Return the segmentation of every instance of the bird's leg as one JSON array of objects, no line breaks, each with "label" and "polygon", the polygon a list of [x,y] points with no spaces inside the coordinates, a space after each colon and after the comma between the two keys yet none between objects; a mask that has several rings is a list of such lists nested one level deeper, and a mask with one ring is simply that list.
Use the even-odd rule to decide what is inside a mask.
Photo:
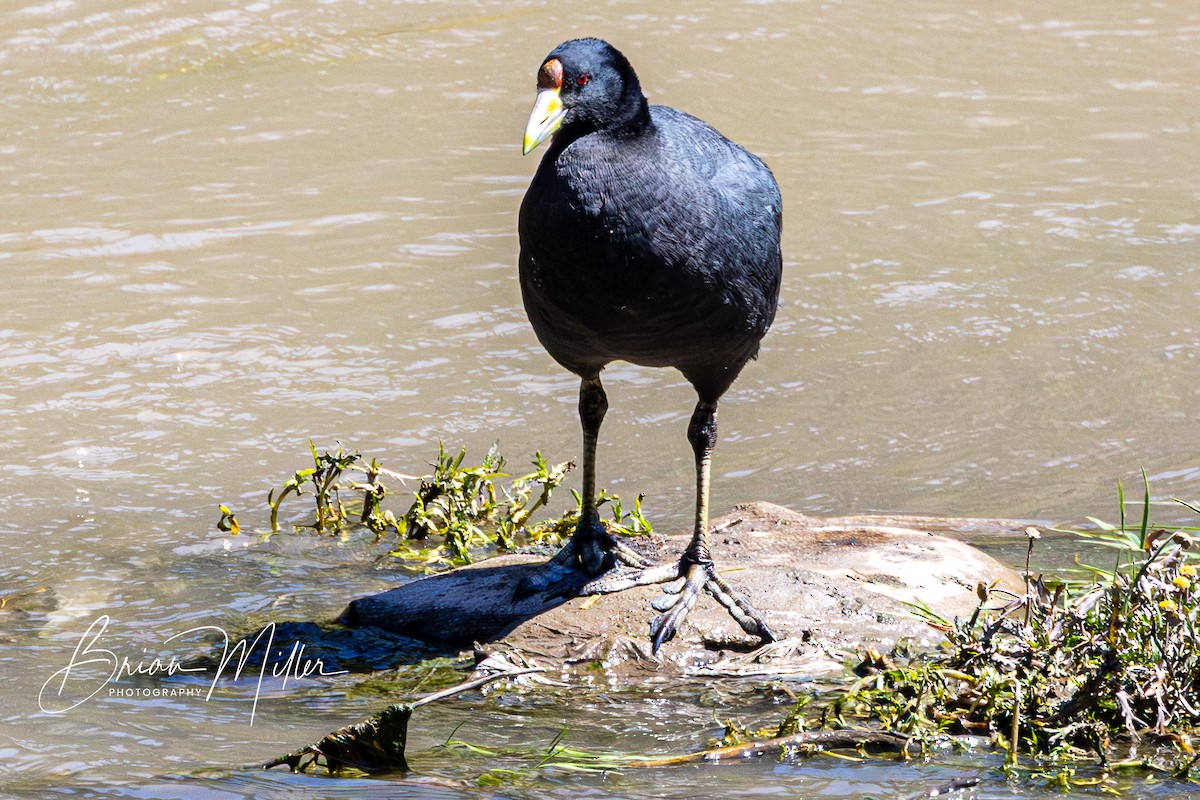
[{"label": "bird's leg", "polygon": [[606,529],[599,517],[596,500],[595,460],[600,428],[608,407],[606,395],[598,377],[582,379],[580,388],[579,411],[583,433],[582,507],[579,520],[568,547],[573,548],[583,570],[587,575],[595,577],[611,569],[616,562],[635,568],[645,568],[648,564],[638,553],[623,544]]},{"label": "bird's leg", "polygon": [[692,540],[683,554],[676,572],[678,579],[665,588],[666,595],[655,602],[655,608],[662,613],[652,621],[651,634],[654,651],[675,636],[681,623],[695,603],[702,588],[723,605],[746,632],[768,641],[777,639],[758,612],[718,574],[712,561],[708,538],[711,455],[717,439],[716,402],[707,402],[702,399],[697,404],[689,425],[688,436],[695,456],[697,485],[695,527]]},{"label": "bird's leg", "polygon": [[582,504],[579,521],[567,547],[573,549],[581,567],[589,576],[597,576],[613,565],[605,540],[608,535],[600,521],[596,505],[595,472],[595,460],[600,428],[608,407],[606,395],[598,377],[584,378],[581,382],[578,407],[583,436]]},{"label": "bird's leg", "polygon": [[578,407],[583,435],[582,505],[579,520],[570,540],[539,572],[524,579],[515,590],[518,599],[568,583],[578,569],[589,577],[596,577],[612,568],[616,560],[639,569],[648,565],[636,552],[620,543],[609,533],[600,520],[596,502],[595,459],[600,427],[608,407],[606,395],[598,376],[583,378],[581,382]]},{"label": "bird's leg", "polygon": [[696,460],[696,507],[694,536],[679,561],[675,563],[643,568],[632,572],[614,571],[586,584],[579,590],[581,594],[596,594],[620,591],[634,586],[665,583],[664,594],[652,604],[662,613],[652,621],[651,634],[654,651],[674,637],[684,618],[694,605],[701,591],[706,591],[724,607],[746,632],[767,641],[775,641],[776,637],[758,611],[715,570],[709,544],[709,492],[711,469],[711,455],[717,439],[716,416],[717,406],[715,402],[699,401],[689,425],[688,435]]}]

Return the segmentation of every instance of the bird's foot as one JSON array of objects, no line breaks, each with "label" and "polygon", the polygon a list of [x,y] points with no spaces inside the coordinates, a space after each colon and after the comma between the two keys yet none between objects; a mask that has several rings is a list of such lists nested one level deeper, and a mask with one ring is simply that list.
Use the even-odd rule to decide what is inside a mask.
[{"label": "bird's foot", "polygon": [[701,590],[706,591],[724,607],[746,633],[760,638],[765,642],[778,641],[776,637],[760,614],[741,593],[732,588],[717,572],[711,561],[697,563],[685,557],[675,568],[675,577],[664,588],[664,593],[651,604],[661,613],[651,621],[652,650],[656,653],[664,643],[674,638],[687,615],[695,604]]},{"label": "bird's foot", "polygon": [[710,565],[710,575],[704,589],[723,606],[747,634],[759,637],[764,643],[779,641],[777,637],[767,624],[761,613],[756,609],[743,594],[735,589]]},{"label": "bird's foot", "polygon": [[[612,535],[597,518],[581,520],[571,538],[563,548],[535,572],[524,578],[514,590],[514,599],[520,600],[536,594],[547,594],[551,596],[569,596],[597,593],[593,591],[585,591],[587,587],[604,580],[607,573],[619,570],[618,564],[636,570],[646,570],[650,565],[642,556]],[[597,580],[587,581],[598,576]]]},{"label": "bird's foot", "polygon": [[629,569],[618,567],[584,584],[579,590],[580,595],[608,594],[622,591],[638,586],[660,584],[675,580],[679,576],[680,568],[678,563],[658,565],[650,565],[639,556],[640,564],[628,563]]}]

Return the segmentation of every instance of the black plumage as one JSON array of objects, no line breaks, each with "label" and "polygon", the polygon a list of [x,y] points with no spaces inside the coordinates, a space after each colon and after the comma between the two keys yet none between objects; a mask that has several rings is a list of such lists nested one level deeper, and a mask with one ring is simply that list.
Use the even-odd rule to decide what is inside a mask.
[{"label": "black plumage", "polygon": [[[555,570],[580,569],[595,577],[622,561],[625,565],[585,586],[584,591],[607,591],[680,577],[687,579],[651,631],[656,647],[672,636],[705,583],[749,632],[770,639],[770,630],[744,599],[731,594],[713,567],[707,544],[708,459],[716,439],[716,403],[753,356],[776,313],[781,275],[781,195],[769,168],[760,160],[700,120],[674,108],[648,105],[633,69],[622,54],[600,39],[578,39],[562,44],[547,56],[539,73],[539,97],[526,134],[526,153],[552,133],[553,137],[522,203],[519,220],[521,289],[527,314],[541,343],[556,361],[581,377],[580,412],[584,430],[584,510],[578,530],[540,582],[534,581],[526,591],[543,590],[556,581]],[[613,360],[678,369],[696,389],[699,398],[688,432],[697,460],[697,515],[694,539],[677,564],[652,569],[606,534],[594,510],[594,445],[607,403],[598,375]]]}]

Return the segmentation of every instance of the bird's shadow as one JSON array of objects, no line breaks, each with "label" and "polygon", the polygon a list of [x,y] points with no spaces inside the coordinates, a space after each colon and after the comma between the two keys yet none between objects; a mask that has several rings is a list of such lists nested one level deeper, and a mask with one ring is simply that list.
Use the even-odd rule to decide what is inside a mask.
[{"label": "bird's shadow", "polygon": [[[440,657],[455,656],[463,649],[501,639],[521,624],[572,599],[588,578],[580,572],[558,580],[550,591],[521,597],[518,588],[545,566],[539,561],[474,566],[431,575],[382,592],[352,600],[335,619],[272,622],[244,633],[230,632],[228,639],[248,642],[245,664],[253,673],[263,666],[278,671],[302,647],[302,658],[319,662],[325,672],[377,672]],[[189,666],[218,668],[227,653],[226,644],[216,642],[210,652],[188,661]]]}]

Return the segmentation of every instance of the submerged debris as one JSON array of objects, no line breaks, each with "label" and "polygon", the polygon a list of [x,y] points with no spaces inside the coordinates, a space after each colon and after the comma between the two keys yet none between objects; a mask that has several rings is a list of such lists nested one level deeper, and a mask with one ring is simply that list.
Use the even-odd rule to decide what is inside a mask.
[{"label": "submerged debris", "polygon": [[446,689],[428,695],[410,703],[390,705],[368,720],[338,729],[314,743],[262,765],[263,770],[286,765],[294,772],[304,772],[314,766],[324,767],[331,775],[350,767],[364,772],[409,771],[406,752],[409,719],[416,708],[481,687],[500,679],[511,678],[544,671],[539,667],[518,667],[507,661],[500,659],[489,662],[485,660],[477,669],[482,675]]},{"label": "submerged debris", "polygon": [[391,771],[409,772],[409,767],[405,755],[408,725],[413,709],[412,704],[393,704],[368,720],[338,729],[324,737],[318,742],[264,764],[261,768],[268,769],[285,764],[294,772],[304,772],[313,766],[324,766],[331,775],[350,767],[366,772]]}]

